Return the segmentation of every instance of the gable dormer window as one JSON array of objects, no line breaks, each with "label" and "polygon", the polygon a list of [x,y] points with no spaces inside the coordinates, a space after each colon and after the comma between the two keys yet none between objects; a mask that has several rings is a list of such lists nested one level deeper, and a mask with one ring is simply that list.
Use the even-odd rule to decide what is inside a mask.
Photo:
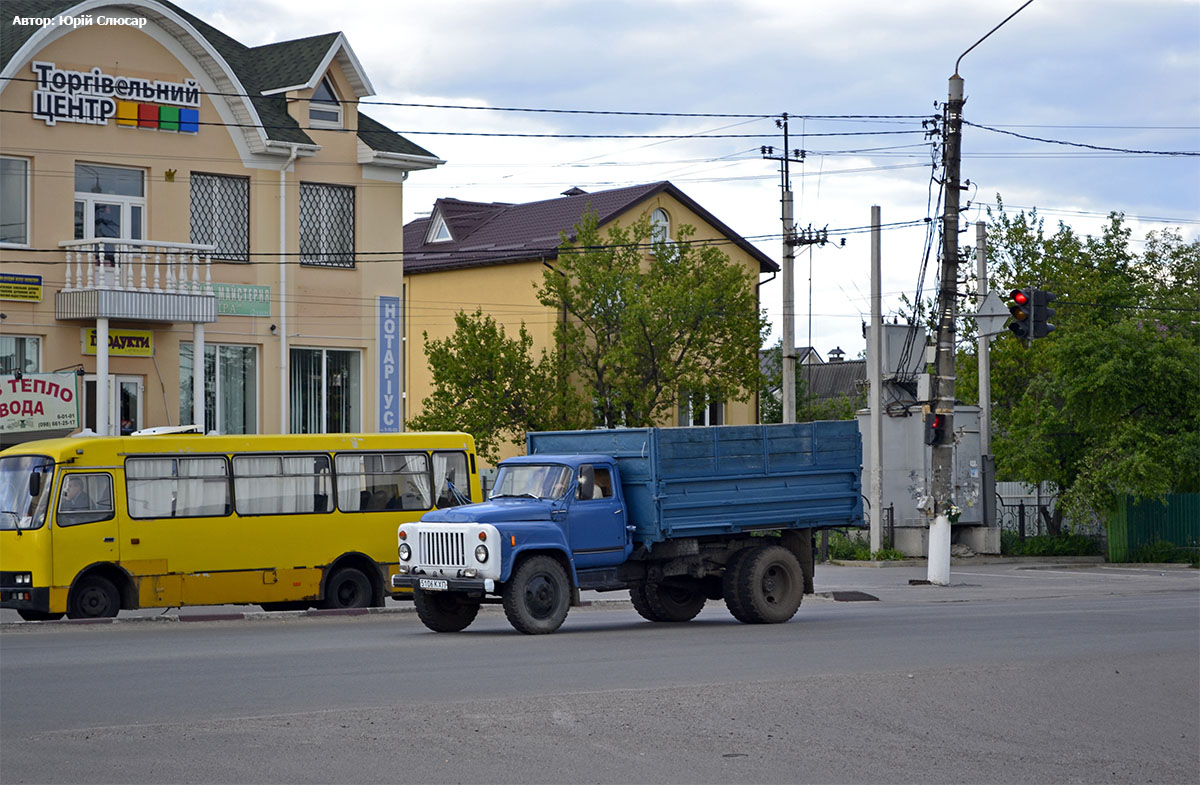
[{"label": "gable dormer window", "polygon": [[651,242],[655,244],[670,242],[670,220],[666,211],[660,208],[654,210],[651,216]]},{"label": "gable dormer window", "polygon": [[343,113],[342,106],[333,89],[330,79],[326,75],[314,90],[309,106],[310,125],[319,128],[343,128]]},{"label": "gable dormer window", "polygon": [[451,242],[453,238],[443,217],[440,212],[433,216],[426,237],[426,243]]}]

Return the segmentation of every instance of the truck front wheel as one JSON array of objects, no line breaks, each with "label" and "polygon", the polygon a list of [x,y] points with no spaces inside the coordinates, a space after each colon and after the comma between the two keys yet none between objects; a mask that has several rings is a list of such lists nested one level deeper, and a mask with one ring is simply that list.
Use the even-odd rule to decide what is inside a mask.
[{"label": "truck front wheel", "polygon": [[630,592],[632,602],[639,615],[650,621],[661,622],[686,622],[694,618],[702,609],[707,599],[705,589],[698,580],[680,579],[667,583],[649,583],[631,587]]},{"label": "truck front wheel", "polygon": [[458,632],[469,626],[475,620],[480,608],[480,602],[458,594],[445,592],[433,592],[416,589],[413,594],[414,605],[421,621],[428,628],[437,632]]},{"label": "truck front wheel", "polygon": [[796,557],[787,549],[773,544],[739,552],[727,567],[726,582],[726,602],[732,615],[743,623],[780,623],[788,621],[799,608],[803,595],[803,573]]},{"label": "truck front wheel", "polygon": [[566,571],[559,562],[550,556],[536,555],[524,560],[517,566],[502,592],[503,607],[510,624],[518,631],[527,634],[544,634],[553,632],[562,624],[568,614],[570,599],[570,585]]}]

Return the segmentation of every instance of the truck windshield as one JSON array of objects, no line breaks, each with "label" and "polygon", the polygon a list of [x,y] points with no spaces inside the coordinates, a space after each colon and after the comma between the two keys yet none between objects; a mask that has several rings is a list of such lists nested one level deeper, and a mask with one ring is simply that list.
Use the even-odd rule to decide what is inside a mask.
[{"label": "truck windshield", "polygon": [[[52,482],[54,462],[47,456],[23,455],[17,456],[0,457],[0,530],[19,530],[40,528],[44,524]],[[38,480],[31,484],[31,476],[38,475]]]},{"label": "truck windshield", "polygon": [[573,473],[568,467],[559,465],[501,465],[495,487],[490,498],[517,497],[556,499],[562,497],[569,489]]}]

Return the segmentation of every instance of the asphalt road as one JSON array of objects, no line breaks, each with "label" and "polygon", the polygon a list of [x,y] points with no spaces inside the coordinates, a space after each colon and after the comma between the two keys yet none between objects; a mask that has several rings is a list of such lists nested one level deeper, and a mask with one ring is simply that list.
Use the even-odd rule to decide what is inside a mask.
[{"label": "asphalt road", "polygon": [[720,782],[1195,782],[1200,759],[1200,573],[1192,570],[980,563],[955,566],[950,587],[912,586],[924,568],[818,567],[817,590],[836,597],[859,591],[878,600],[842,603],[825,596],[806,600],[797,617],[783,626],[741,626],[714,602],[693,623],[678,625],[647,624],[619,600],[574,610],[558,634],[534,637],[515,634],[498,611],[485,612],[464,634],[428,633],[407,609],[361,616],[273,614],[238,620],[179,623],[180,616],[96,625],[69,623],[0,625],[0,778],[1,782],[420,782]]}]

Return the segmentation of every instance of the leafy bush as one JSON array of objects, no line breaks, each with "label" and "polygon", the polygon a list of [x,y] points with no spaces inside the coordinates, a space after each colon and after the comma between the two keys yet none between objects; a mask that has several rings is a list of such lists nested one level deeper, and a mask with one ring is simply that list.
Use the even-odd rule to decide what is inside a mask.
[{"label": "leafy bush", "polygon": [[1028,536],[1023,542],[1017,533],[1005,530],[1001,534],[1001,554],[1013,556],[1094,556],[1103,554],[1100,542],[1090,537],[1066,531],[1057,536],[1046,535]]},{"label": "leafy bush", "polygon": [[1133,551],[1129,558],[1129,562],[1148,563],[1187,563],[1194,567],[1200,567],[1200,547],[1182,547],[1163,540],[1157,540],[1140,547]]},{"label": "leafy bush", "polygon": [[869,543],[859,534],[849,534],[839,531],[832,531],[829,537],[829,558],[834,560],[851,561],[868,561],[872,559],[882,561],[894,561],[908,558],[903,552],[891,547],[883,547],[872,556]]}]

